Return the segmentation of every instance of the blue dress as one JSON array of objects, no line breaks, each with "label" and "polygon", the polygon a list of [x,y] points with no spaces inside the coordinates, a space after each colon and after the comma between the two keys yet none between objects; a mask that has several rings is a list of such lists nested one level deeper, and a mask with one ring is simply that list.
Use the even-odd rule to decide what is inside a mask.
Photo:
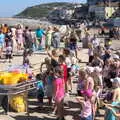
[{"label": "blue dress", "polygon": [[[106,109],[106,113],[105,120],[116,120],[116,118],[112,112],[112,110]],[[113,105],[115,106],[119,104],[119,102],[112,102],[112,106]],[[116,111],[116,109],[112,109],[115,111]]]}]

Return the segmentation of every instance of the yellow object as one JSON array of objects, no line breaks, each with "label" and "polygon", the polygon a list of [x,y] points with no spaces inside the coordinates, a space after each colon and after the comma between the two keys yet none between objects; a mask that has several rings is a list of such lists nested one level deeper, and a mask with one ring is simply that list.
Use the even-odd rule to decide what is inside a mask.
[{"label": "yellow object", "polygon": [[[28,80],[28,75],[23,73],[11,73],[3,72],[5,73],[0,73],[0,84],[9,85],[14,85],[21,82]],[[22,79],[22,80],[21,81],[21,79]]]},{"label": "yellow object", "polygon": [[105,7],[105,15],[106,19],[110,18],[115,12],[116,11],[116,7]]},{"label": "yellow object", "polygon": [[26,112],[26,106],[25,97],[22,95],[18,95],[11,97],[10,102],[10,104],[11,108],[17,112]]},{"label": "yellow object", "polygon": [[112,45],[112,41],[108,41],[110,42],[107,44]]}]

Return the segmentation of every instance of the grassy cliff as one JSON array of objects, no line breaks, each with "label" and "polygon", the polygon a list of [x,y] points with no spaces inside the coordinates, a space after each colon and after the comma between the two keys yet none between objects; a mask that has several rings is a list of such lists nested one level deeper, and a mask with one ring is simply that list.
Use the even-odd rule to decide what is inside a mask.
[{"label": "grassy cliff", "polygon": [[17,17],[32,18],[46,18],[49,14],[51,12],[56,8],[61,8],[59,7],[64,8],[62,7],[67,8],[73,8],[73,4],[72,3],[62,2],[53,2],[55,3],[42,4],[31,7],[26,8],[25,10],[20,13],[14,16]]}]

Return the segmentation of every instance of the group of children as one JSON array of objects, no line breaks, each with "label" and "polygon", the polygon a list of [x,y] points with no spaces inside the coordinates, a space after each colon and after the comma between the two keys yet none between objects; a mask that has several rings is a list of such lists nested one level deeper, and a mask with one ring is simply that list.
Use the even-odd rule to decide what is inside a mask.
[{"label": "group of children", "polygon": [[72,92],[72,79],[73,75],[78,72],[79,68],[77,64],[77,59],[75,58],[73,52],[71,57],[71,51],[67,49],[60,50],[56,49],[54,49],[50,54],[48,51],[48,56],[41,65],[40,69],[41,73],[42,74],[38,74],[37,77],[36,77],[39,82],[38,83],[38,92],[37,96],[39,101],[42,103],[43,103],[43,100],[44,96],[47,96],[48,100],[48,104],[51,105],[53,104],[53,100],[55,102],[54,109],[53,111],[57,113],[57,120],[64,120],[64,99],[65,95],[67,95]]}]

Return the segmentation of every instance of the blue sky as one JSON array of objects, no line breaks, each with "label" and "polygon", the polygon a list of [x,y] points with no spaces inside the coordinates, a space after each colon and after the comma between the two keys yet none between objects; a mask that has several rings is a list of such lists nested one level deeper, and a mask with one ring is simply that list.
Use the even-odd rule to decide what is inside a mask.
[{"label": "blue sky", "polygon": [[87,0],[0,0],[0,17],[10,17],[20,12],[26,8],[27,7],[40,4],[42,3],[53,2],[84,2]]}]

